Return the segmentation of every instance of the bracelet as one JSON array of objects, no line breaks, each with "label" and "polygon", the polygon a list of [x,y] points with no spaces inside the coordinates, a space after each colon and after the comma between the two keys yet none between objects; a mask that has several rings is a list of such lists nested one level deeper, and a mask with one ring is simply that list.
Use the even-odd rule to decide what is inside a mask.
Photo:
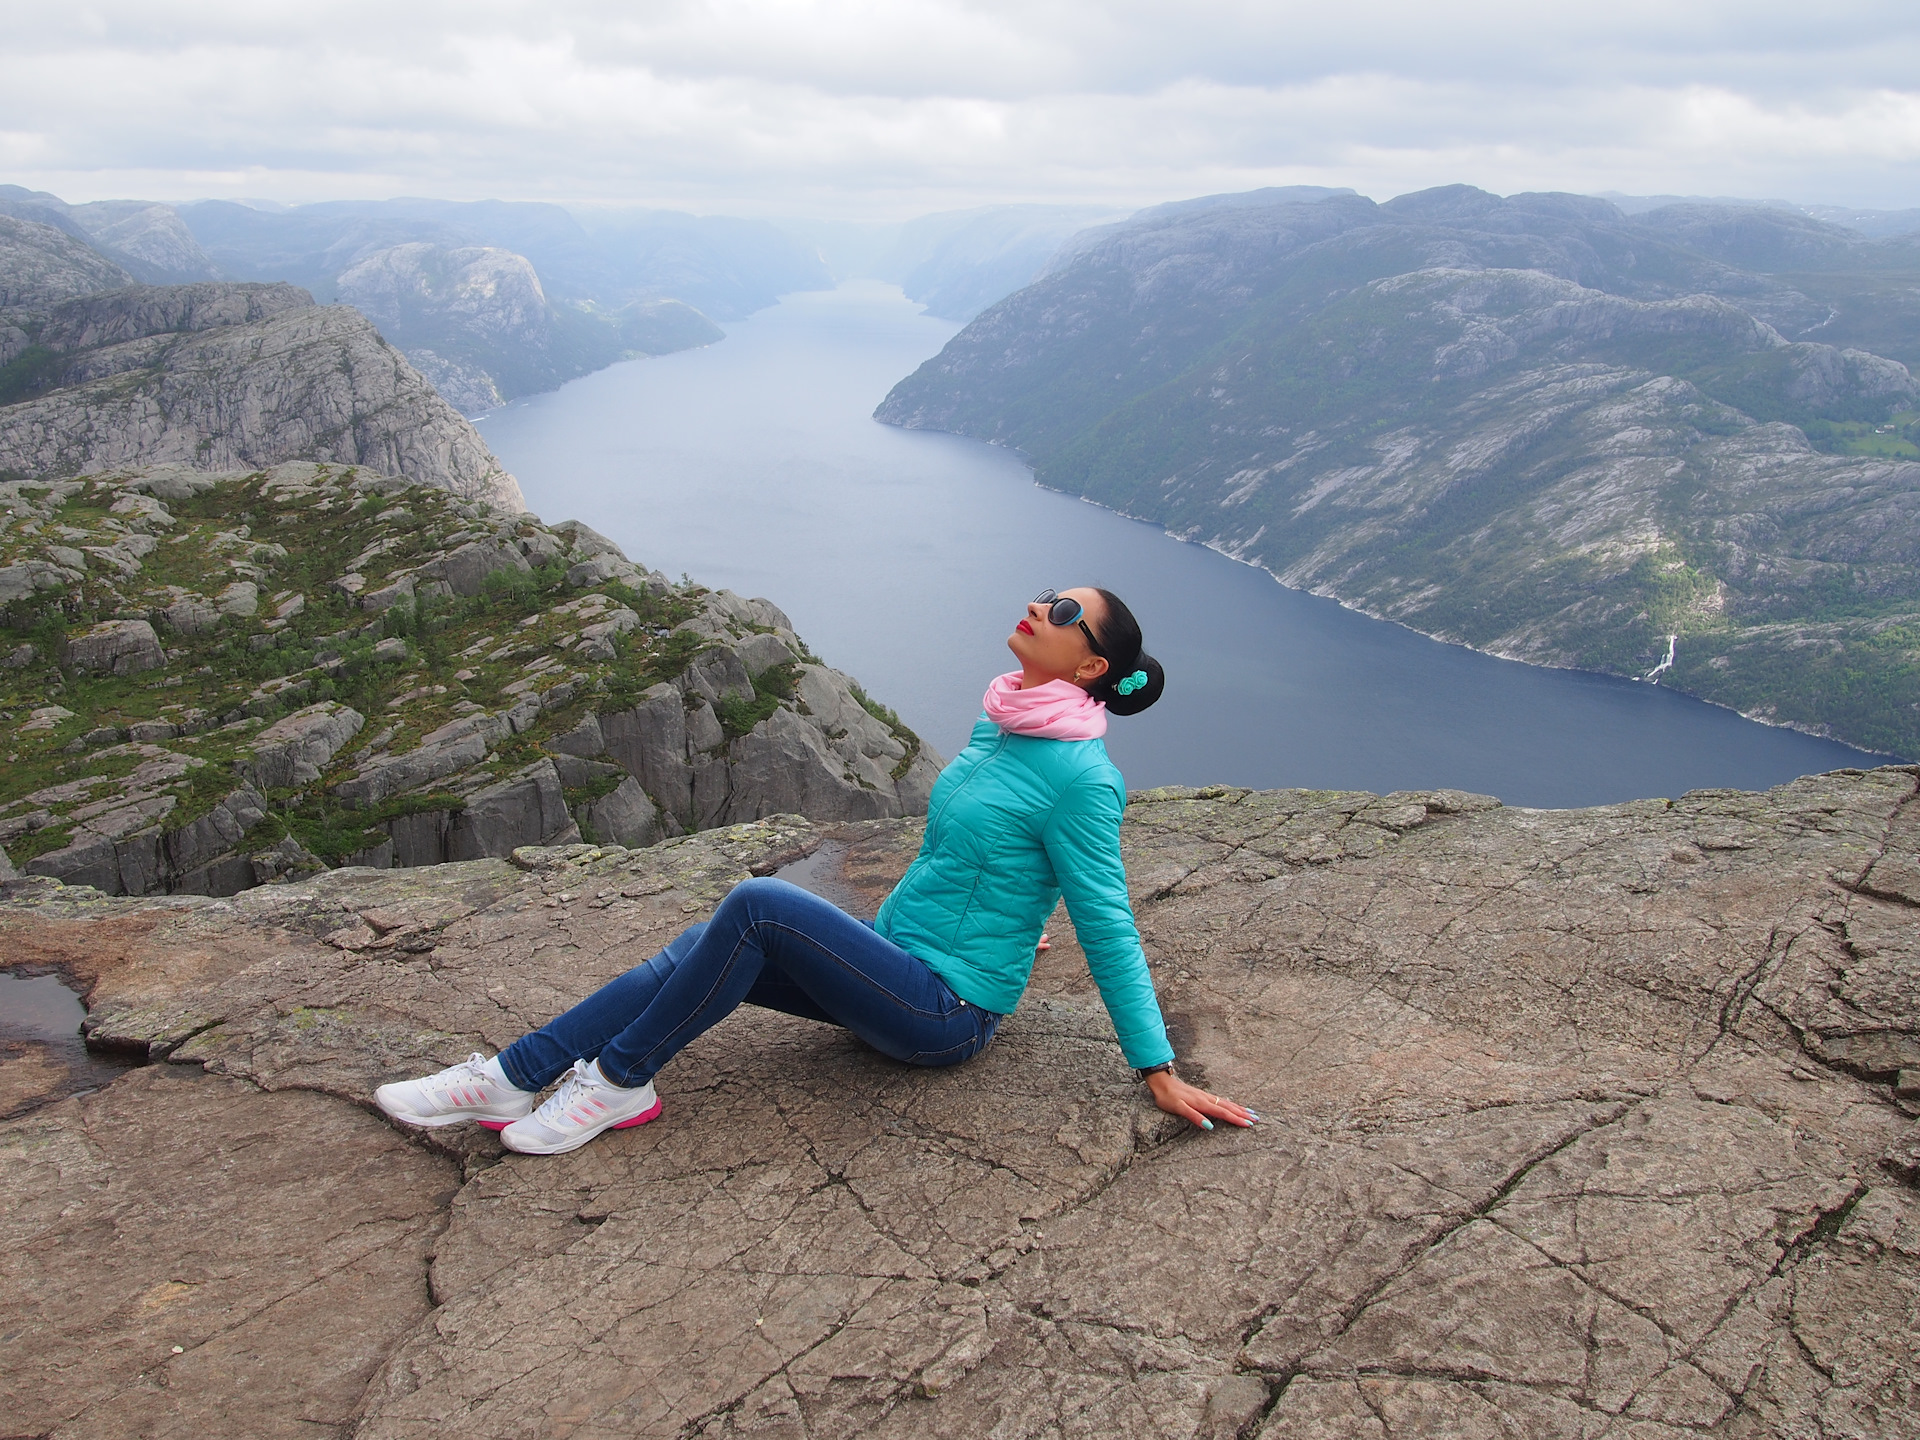
[{"label": "bracelet", "polygon": [[1136,1077],[1143,1082],[1151,1075],[1163,1073],[1172,1074],[1174,1070],[1174,1062],[1170,1060],[1147,1067],[1136,1068]]}]

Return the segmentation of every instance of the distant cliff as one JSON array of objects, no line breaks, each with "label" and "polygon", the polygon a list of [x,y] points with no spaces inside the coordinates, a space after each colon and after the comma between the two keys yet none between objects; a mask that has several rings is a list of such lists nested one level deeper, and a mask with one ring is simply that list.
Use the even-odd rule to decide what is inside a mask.
[{"label": "distant cliff", "polygon": [[23,476],[82,473],[141,463],[175,462],[238,470],[296,459],[364,465],[515,511],[525,507],[518,487],[470,426],[356,310],[319,306],[293,285],[212,284],[74,292],[125,281],[123,275],[52,228],[1,219],[0,281],[11,301],[0,313],[0,470]]},{"label": "distant cliff", "polygon": [[1082,237],[1038,282],[987,311],[885,399],[877,418],[1016,445],[1033,457],[1038,478],[1268,569],[1282,580],[1426,632],[1520,660],[1647,676],[1760,717],[1906,755],[1920,752],[1920,391],[1902,361],[1920,358],[1920,304],[1910,292],[1920,253],[1910,241],[1874,242],[1794,213],[1683,205],[1629,218],[1604,201],[1557,195],[1499,197],[1451,186],[1378,205],[1352,194],[1304,202],[1248,196],[1166,208]]},{"label": "distant cliff", "polygon": [[635,301],[611,312],[590,304],[551,301],[530,261],[510,250],[479,246],[451,248],[415,241],[373,252],[340,273],[334,282],[338,298],[360,310],[412,361],[450,403],[469,414],[522,395],[543,391],[621,359],[685,349],[722,339],[725,333],[694,308],[674,300]]}]

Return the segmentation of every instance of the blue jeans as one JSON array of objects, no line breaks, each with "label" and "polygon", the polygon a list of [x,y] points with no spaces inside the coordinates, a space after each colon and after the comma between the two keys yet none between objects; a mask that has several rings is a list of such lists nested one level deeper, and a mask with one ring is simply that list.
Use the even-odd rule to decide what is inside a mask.
[{"label": "blue jeans", "polygon": [[925,964],[825,900],[777,878],[743,881],[722,901],[711,920],[690,927],[653,958],[618,977],[557,1018],[513,1043],[499,1057],[508,1079],[523,1090],[542,1090],[579,1059],[598,1059],[602,1073],[618,1086],[642,1086],[685,1045],[744,1003],[843,1027],[886,1056],[917,1066],[948,1066],[970,1059],[990,1042],[1002,1017],[961,1000]]}]

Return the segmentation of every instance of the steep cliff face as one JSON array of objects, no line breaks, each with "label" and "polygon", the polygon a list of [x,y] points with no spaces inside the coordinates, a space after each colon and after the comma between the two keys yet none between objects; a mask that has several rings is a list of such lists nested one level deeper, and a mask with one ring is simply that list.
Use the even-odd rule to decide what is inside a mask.
[{"label": "steep cliff face", "polygon": [[0,315],[43,361],[28,397],[0,407],[0,469],[23,475],[76,474],[157,461],[243,469],[298,458],[369,466],[515,511],[524,505],[517,486],[470,426],[358,312],[346,307],[320,307],[292,286],[207,284],[123,290]]},{"label": "steep cliff face", "polygon": [[772,603],[665,581],[578,522],[552,527],[455,499],[446,490],[364,471],[296,462],[249,475],[165,467],[0,486],[0,616],[12,634],[0,652],[0,718],[12,722],[12,761],[0,780],[0,840],[27,870],[118,893],[228,893],[300,870],[345,863],[420,867],[588,835],[637,848],[683,832],[786,812],[841,821],[922,813],[940,760],[851,680],[813,657]]},{"label": "steep cliff face", "polygon": [[1905,253],[1798,217],[1681,206],[1630,219],[1603,202],[1569,196],[1496,197],[1454,186],[1377,205],[1360,197],[1171,209],[1089,236],[1037,283],[989,310],[890,394],[876,414],[893,424],[954,430],[1026,449],[1042,482],[1110,505],[1374,614],[1516,659],[1647,676],[1754,714],[1897,754],[1920,754],[1920,524],[1920,390],[1901,361],[1839,341],[1858,326],[1809,279],[1737,268],[1733,260],[1825,266],[1825,283],[1889,284]]}]

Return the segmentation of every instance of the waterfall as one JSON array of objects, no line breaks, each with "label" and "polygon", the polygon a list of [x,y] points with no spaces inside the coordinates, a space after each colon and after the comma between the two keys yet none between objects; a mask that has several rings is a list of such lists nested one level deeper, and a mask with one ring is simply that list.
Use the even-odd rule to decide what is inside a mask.
[{"label": "waterfall", "polygon": [[1667,655],[1663,661],[1641,678],[1645,681],[1657,685],[1657,676],[1674,665],[1677,641],[1677,635],[1668,635],[1669,644]]}]

